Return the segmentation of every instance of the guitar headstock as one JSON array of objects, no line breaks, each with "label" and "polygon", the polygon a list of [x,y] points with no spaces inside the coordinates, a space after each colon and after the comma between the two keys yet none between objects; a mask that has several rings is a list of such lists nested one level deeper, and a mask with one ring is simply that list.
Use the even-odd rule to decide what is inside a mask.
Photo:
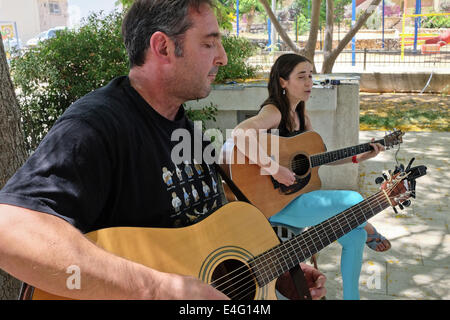
[{"label": "guitar headstock", "polygon": [[394,132],[388,134],[383,138],[384,140],[384,145],[386,149],[388,149],[394,146],[403,142],[402,137],[404,134],[405,133],[400,130],[394,129]]},{"label": "guitar headstock", "polygon": [[411,168],[411,165],[414,160],[413,157],[406,168],[401,164],[395,168],[394,172],[389,171],[387,174],[383,174],[383,178],[377,178],[375,183],[382,183],[381,190],[383,191],[394,210],[397,214],[396,205],[401,209],[411,204],[410,197],[415,198],[416,186],[416,179],[427,174],[426,173],[427,167],[423,165],[417,166]]}]

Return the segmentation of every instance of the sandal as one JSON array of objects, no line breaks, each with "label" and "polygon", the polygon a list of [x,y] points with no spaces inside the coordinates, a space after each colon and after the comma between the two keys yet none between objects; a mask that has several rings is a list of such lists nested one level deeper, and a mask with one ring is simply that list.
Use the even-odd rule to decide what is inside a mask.
[{"label": "sandal", "polygon": [[[367,234],[367,238],[366,245],[371,249],[378,252],[383,252],[388,250],[391,248],[391,244],[389,240],[388,240],[383,236],[379,233],[378,233],[376,229],[372,226],[374,233],[372,234]],[[377,246],[383,241],[387,241],[388,243],[388,248],[384,250],[377,250]]]}]

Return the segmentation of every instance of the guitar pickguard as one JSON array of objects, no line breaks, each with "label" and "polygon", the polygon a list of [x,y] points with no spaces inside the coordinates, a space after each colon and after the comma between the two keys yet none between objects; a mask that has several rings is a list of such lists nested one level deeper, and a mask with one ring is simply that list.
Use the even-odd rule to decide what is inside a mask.
[{"label": "guitar pickguard", "polygon": [[297,182],[290,186],[284,186],[286,185],[278,183],[272,176],[271,179],[275,189],[279,189],[280,194],[287,195],[289,195],[297,192],[304,188],[309,182],[311,178],[311,174],[310,173],[305,176],[301,178],[297,176],[296,181]]}]

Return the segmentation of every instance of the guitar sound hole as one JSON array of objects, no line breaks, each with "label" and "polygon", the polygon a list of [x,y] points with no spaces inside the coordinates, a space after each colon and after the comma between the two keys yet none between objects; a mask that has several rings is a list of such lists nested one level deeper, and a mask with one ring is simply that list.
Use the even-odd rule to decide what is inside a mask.
[{"label": "guitar sound hole", "polygon": [[251,273],[250,269],[241,261],[230,259],[219,264],[214,271],[212,275],[212,285],[233,300],[254,300],[256,292],[256,285],[255,280]]},{"label": "guitar sound hole", "polygon": [[293,159],[291,165],[292,163],[292,169],[295,174],[299,176],[301,176],[305,175],[308,171],[310,166],[309,164],[309,160],[307,156],[302,154],[297,154]]}]

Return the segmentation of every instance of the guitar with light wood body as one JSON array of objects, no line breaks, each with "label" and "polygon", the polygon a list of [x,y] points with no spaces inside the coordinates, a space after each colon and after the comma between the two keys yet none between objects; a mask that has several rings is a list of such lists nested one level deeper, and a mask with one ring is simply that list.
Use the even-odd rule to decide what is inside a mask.
[{"label": "guitar with light wood body", "polygon": [[[318,172],[320,166],[372,150],[369,143],[362,144],[333,151],[326,152],[324,143],[320,135],[312,130],[292,137],[283,137],[264,134],[258,136],[259,141],[263,141],[259,145],[265,153],[281,165],[290,169],[296,174],[296,181],[293,185],[288,187],[279,183],[270,175],[261,173],[261,168],[244,155],[234,144],[231,150],[222,150],[223,156],[221,166],[224,170],[250,202],[264,213],[267,219],[281,210],[299,195],[321,188],[321,182]],[[387,149],[402,142],[402,131],[395,131],[382,139],[372,142],[382,144]],[[234,195],[226,190],[227,199],[234,201]]]},{"label": "guitar with light wood body", "polygon": [[[102,248],[117,255],[163,272],[191,275],[211,285],[233,299],[276,299],[275,288],[277,278],[297,265],[386,208],[405,202],[412,194],[410,186],[415,187],[415,179],[426,174],[426,167],[420,166],[407,171],[395,174],[391,180],[384,183],[381,190],[362,202],[284,242],[280,243],[266,217],[255,207],[245,202],[230,202],[196,224],[181,228],[151,228],[119,227],[103,229],[86,234],[89,239]],[[63,299],[36,288],[30,293],[31,299]],[[83,274],[81,269],[81,287]]]}]

